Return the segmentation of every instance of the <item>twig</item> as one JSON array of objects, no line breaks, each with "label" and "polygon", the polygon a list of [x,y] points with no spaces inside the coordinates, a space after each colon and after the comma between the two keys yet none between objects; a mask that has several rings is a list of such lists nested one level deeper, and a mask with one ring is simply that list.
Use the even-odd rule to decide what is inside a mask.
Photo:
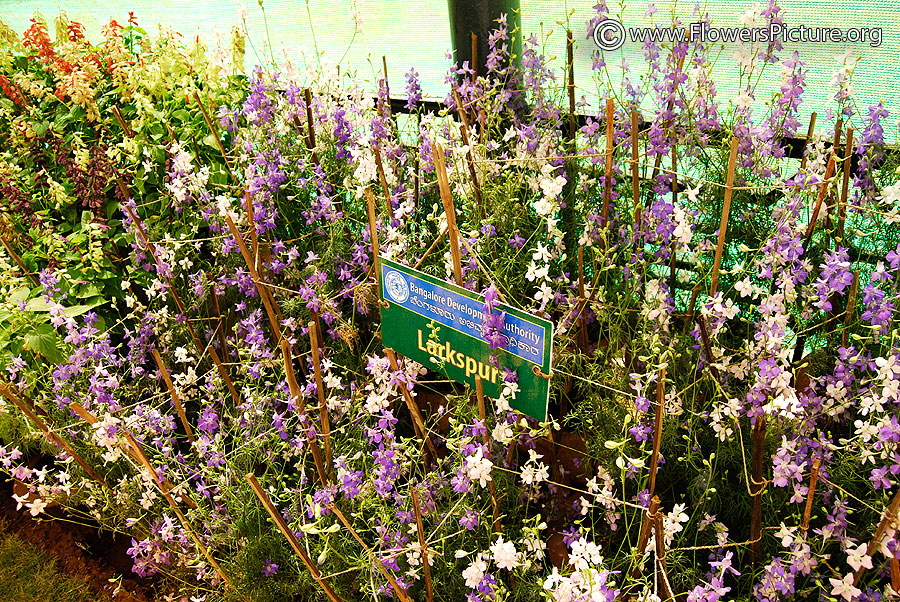
[{"label": "twig", "polygon": [[415,485],[411,485],[410,491],[414,507],[418,537],[426,586],[426,598],[427,602],[433,602],[433,592],[429,560],[429,553],[427,549],[419,500],[417,491]]},{"label": "twig", "polygon": [[232,168],[223,144],[219,136],[217,129],[210,118],[208,113],[199,96],[199,94],[196,90],[193,95],[194,100],[198,105],[201,111],[205,121],[212,134],[221,153],[227,170],[230,176],[234,177]]},{"label": "twig", "polygon": [[170,396],[185,430],[189,441],[193,444],[195,441],[194,436],[186,415],[184,408],[173,384],[168,370],[164,362],[157,349],[154,348],[151,353],[154,360],[164,380]]},{"label": "twig", "polygon": [[738,139],[734,136],[731,141],[731,147],[728,166],[726,182],[726,188],[719,231],[718,240],[715,255],[709,294],[710,298],[714,297],[717,289],[719,275],[719,271],[723,250],[733,192],[733,188],[738,147]]},{"label": "twig", "polygon": [[433,146],[433,157],[438,178],[440,192],[445,212],[451,247],[451,254],[455,278],[457,285],[463,285],[459,243],[458,239],[459,235],[456,223],[455,210],[447,176],[444,153],[441,144],[436,142]]},{"label": "twig", "polygon": [[659,454],[662,432],[662,425],[664,416],[665,396],[664,384],[666,373],[666,366],[659,371],[657,386],[654,438],[650,466],[650,472],[649,495],[653,496],[655,489]]},{"label": "twig", "polygon": [[330,435],[330,423],[322,378],[321,367],[319,353],[318,329],[317,320],[311,320],[309,323],[309,333],[312,352],[313,368],[319,403],[320,419],[325,447],[325,459],[326,471],[330,476],[332,464],[332,459]]},{"label": "twig", "polygon": [[249,483],[254,492],[278,527],[292,548],[330,599],[334,602],[342,602],[326,580],[322,576],[318,569],[300,545],[295,536],[291,531],[283,517],[271,501],[253,473],[246,473],[245,478]]}]

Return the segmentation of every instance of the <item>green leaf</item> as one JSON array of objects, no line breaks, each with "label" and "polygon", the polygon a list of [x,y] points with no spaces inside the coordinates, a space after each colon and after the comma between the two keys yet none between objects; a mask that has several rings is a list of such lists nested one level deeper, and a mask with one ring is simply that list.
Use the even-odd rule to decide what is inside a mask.
[{"label": "green leaf", "polygon": [[85,304],[69,307],[62,312],[65,317],[75,317],[83,314],[100,305],[104,304],[106,302],[101,298],[97,298]]},{"label": "green leaf", "polygon": [[173,112],[172,117],[182,122],[187,122],[191,121],[192,116],[186,109],[180,109]]},{"label": "green leaf", "polygon": [[218,146],[216,142],[215,135],[210,134],[202,139],[202,143],[214,149],[218,149]]},{"label": "green leaf", "polygon": [[88,283],[90,284],[83,285],[78,291],[77,298],[82,299],[99,296],[100,292],[99,288],[96,285]]},{"label": "green leaf", "polygon": [[30,293],[30,289],[24,286],[16,289],[7,296],[7,301],[17,306],[21,305],[28,297]]},{"label": "green leaf", "polygon": [[43,296],[39,296],[31,299],[27,302],[25,306],[25,310],[31,312],[44,312],[49,311],[50,305]]},{"label": "green leaf", "polygon": [[43,121],[33,125],[33,130],[38,137],[43,136],[46,132],[50,125],[48,121]]},{"label": "green leaf", "polygon": [[25,337],[25,347],[38,354],[43,356],[48,360],[54,363],[58,363],[63,362],[64,358],[58,347],[58,336],[54,328],[49,324],[41,324],[34,329],[33,333]]}]

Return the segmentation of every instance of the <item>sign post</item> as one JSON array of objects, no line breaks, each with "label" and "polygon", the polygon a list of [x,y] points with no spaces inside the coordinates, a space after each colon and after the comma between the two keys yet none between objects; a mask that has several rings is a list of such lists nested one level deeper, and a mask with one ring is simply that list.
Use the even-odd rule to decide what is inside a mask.
[{"label": "sign post", "polygon": [[455,381],[476,387],[476,377],[481,379],[486,396],[497,398],[500,394],[507,368],[518,376],[519,391],[515,399],[510,401],[511,407],[540,421],[546,421],[552,361],[551,357],[553,326],[551,322],[501,304],[496,310],[507,313],[502,333],[507,341],[504,347],[492,349],[482,334],[483,296],[381,257],[379,261],[379,296],[384,302],[382,309],[382,337],[384,346],[392,349]]}]

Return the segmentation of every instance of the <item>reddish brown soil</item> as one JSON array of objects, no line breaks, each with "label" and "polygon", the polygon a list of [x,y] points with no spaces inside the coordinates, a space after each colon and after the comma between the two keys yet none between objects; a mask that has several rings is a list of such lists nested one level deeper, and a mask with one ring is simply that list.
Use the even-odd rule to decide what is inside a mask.
[{"label": "reddish brown soil", "polygon": [[[131,561],[126,553],[131,540],[120,535],[116,537],[88,526],[55,520],[35,520],[26,511],[17,511],[15,502],[11,497],[13,489],[9,481],[0,485],[0,516],[9,524],[9,531],[24,539],[34,546],[55,557],[61,570],[71,577],[85,581],[98,593],[98,600],[111,600],[116,585],[109,580],[122,576],[122,585],[115,597],[116,602],[147,602],[152,599],[149,584],[139,583],[131,572]],[[58,507],[46,511],[49,516],[60,518],[66,516]]]}]

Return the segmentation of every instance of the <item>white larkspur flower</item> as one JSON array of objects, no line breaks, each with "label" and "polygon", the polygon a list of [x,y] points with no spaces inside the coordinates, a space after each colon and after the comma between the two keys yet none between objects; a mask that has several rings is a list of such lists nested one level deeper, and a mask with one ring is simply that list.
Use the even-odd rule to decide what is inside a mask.
[{"label": "white larkspur flower", "polygon": [[867,544],[863,543],[856,548],[848,550],[847,563],[856,571],[863,567],[867,569],[872,569],[873,567],[872,558],[866,554],[867,550]]},{"label": "white larkspur flower", "polygon": [[518,560],[518,556],[514,542],[504,542],[502,534],[495,543],[490,546],[490,550],[492,554],[495,564],[501,569],[505,569],[509,570],[514,568]]},{"label": "white larkspur flower", "polygon": [[829,578],[829,581],[833,588],[831,593],[835,596],[840,596],[849,602],[854,598],[862,593],[860,589],[857,588],[853,585],[854,573],[849,573],[841,580],[833,578]]},{"label": "white larkspur flower", "polygon": [[462,575],[466,582],[466,586],[472,589],[476,588],[483,578],[487,569],[487,565],[485,561],[479,559],[472,562],[462,573]]},{"label": "white larkspur flower", "polygon": [[478,481],[482,488],[486,487],[488,482],[492,480],[491,471],[493,464],[489,459],[483,457],[482,449],[479,447],[474,454],[466,458],[466,472],[469,479],[474,482]]}]

